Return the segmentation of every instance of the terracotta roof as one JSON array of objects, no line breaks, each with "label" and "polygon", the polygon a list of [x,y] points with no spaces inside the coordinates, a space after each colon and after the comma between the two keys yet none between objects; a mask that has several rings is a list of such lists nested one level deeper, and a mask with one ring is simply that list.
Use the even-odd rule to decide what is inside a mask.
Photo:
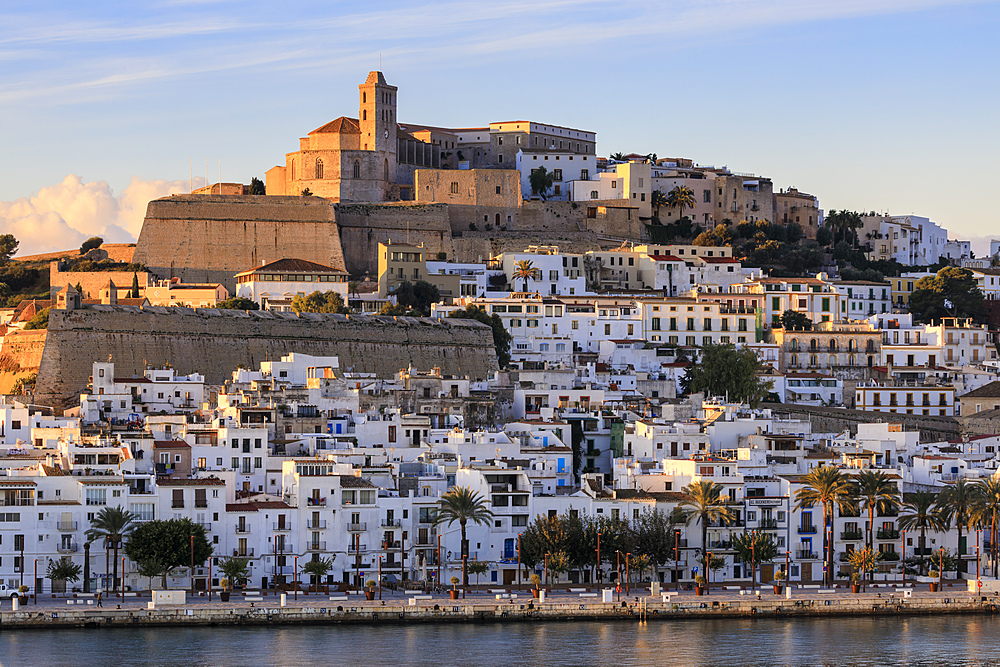
[{"label": "terracotta roof", "polygon": [[342,475],[340,478],[341,488],[359,488],[372,489],[377,488],[370,482],[360,477],[349,475]]},{"label": "terracotta roof", "polygon": [[206,478],[186,479],[169,478],[157,479],[157,486],[226,486],[223,480],[213,477]]},{"label": "terracotta roof", "polygon": [[298,273],[324,273],[347,274],[345,270],[320,264],[306,260],[294,258],[283,258],[258,267],[246,270],[236,275],[238,276],[256,273],[287,272]]},{"label": "terracotta roof", "polygon": [[34,486],[37,484],[29,478],[25,478],[23,479],[16,479],[0,480],[0,486]]},{"label": "terracotta roof", "polygon": [[654,492],[643,490],[623,489],[619,489],[614,491],[616,499],[623,500],[645,500],[668,501],[681,501],[689,497],[686,494],[678,492]]},{"label": "terracotta roof", "polygon": [[171,440],[167,441],[159,440],[154,442],[154,449],[190,449],[191,447],[189,444],[183,441]]},{"label": "terracotta roof", "polygon": [[738,261],[730,257],[711,257],[699,256],[699,258],[706,262],[711,263],[739,263]]},{"label": "terracotta roof", "polygon": [[656,255],[650,254],[649,257],[656,261],[662,261],[681,262],[685,260],[683,260],[677,257],[670,255]]},{"label": "terracotta roof", "polygon": [[312,131],[308,134],[329,133],[352,134],[361,134],[360,127],[358,120],[342,116]]}]

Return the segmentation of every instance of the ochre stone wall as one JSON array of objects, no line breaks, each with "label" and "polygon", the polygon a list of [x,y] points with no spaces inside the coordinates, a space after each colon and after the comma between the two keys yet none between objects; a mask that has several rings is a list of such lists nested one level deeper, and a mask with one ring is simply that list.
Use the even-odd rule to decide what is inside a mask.
[{"label": "ochre stone wall", "polygon": [[342,203],[334,205],[335,217],[340,233],[347,269],[354,275],[369,273],[373,280],[378,278],[378,244],[387,242],[419,244],[423,243],[429,257],[433,257],[440,251],[452,256],[452,236],[448,216],[448,207],[444,204],[423,204],[408,202],[349,204]]},{"label": "ochre stone wall", "polygon": [[[53,309],[38,369],[35,401],[61,408],[73,405],[86,386],[94,361],[113,360],[119,376],[141,375],[147,364],[156,365],[170,364],[181,374],[201,372],[209,384],[222,384],[239,365],[255,369],[261,361],[274,360],[292,352],[339,356],[341,369],[389,376],[406,367],[425,369],[439,366],[445,374],[467,374],[481,380],[498,367],[490,328],[475,321],[307,314],[202,309],[111,306],[102,305],[71,311]],[[25,364],[13,358],[12,363]]]},{"label": "ochre stone wall", "polygon": [[181,195],[150,201],[134,255],[134,262],[145,264],[155,274],[164,279],[179,277],[185,282],[219,282],[234,294],[236,273],[282,258],[299,258],[339,268],[344,267],[344,259],[331,203],[319,197],[289,197],[202,195]]},{"label": "ochre stone wall", "polygon": [[75,286],[79,284],[83,291],[82,299],[100,299],[100,290],[112,280],[119,291],[131,289],[133,282],[133,275],[137,278],[140,290],[144,290],[149,285],[149,273],[142,271],[134,272],[108,271],[80,272],[60,271],[58,267],[59,262],[50,262],[50,293],[58,292],[68,284]]}]

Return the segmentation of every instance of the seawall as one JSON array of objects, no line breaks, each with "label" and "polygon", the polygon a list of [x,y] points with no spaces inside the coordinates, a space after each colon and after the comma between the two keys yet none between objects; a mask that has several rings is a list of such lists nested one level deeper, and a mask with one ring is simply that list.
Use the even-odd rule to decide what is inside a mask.
[{"label": "seawall", "polygon": [[209,384],[222,384],[238,366],[257,368],[261,361],[276,360],[289,353],[339,356],[341,369],[390,375],[409,366],[424,369],[439,366],[445,374],[462,374],[481,380],[498,368],[490,327],[471,320],[317,314],[274,313],[254,311],[94,305],[80,310],[52,310],[38,369],[35,401],[61,408],[77,403],[79,393],[85,391],[94,361],[112,360],[120,377],[141,376],[147,365],[170,365],[181,374],[202,373]]}]

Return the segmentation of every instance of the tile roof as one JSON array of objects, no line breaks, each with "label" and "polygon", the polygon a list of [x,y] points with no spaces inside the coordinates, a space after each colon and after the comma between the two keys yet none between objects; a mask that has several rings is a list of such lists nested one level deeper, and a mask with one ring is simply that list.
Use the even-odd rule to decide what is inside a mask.
[{"label": "tile roof", "polygon": [[243,271],[237,275],[245,275],[255,273],[286,272],[326,273],[341,274],[347,274],[345,270],[320,264],[306,260],[295,258],[283,258],[264,265]]},{"label": "tile roof", "polygon": [[225,486],[225,482],[219,478],[211,477],[206,478],[185,479],[173,478],[162,478],[157,480],[157,486]]},{"label": "tile roof", "polygon": [[342,488],[355,488],[372,489],[377,488],[370,482],[360,477],[349,475],[340,475],[340,483]]},{"label": "tile roof", "polygon": [[191,447],[189,444],[183,441],[173,440],[158,440],[154,442],[154,449],[190,449]]},{"label": "tile roof", "polygon": [[990,383],[969,392],[961,396],[960,398],[1000,398],[1000,381],[995,381]]},{"label": "tile roof", "polygon": [[355,119],[341,116],[316,129],[309,133],[310,135],[321,133],[360,134],[361,132],[359,122]]}]

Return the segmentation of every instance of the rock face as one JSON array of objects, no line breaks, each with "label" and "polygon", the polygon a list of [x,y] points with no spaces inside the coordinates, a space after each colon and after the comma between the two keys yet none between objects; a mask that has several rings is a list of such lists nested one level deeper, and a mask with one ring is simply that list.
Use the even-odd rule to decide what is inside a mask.
[{"label": "rock face", "polygon": [[317,197],[273,197],[242,195],[179,195],[150,201],[132,261],[145,265],[162,279],[177,277],[186,282],[220,282],[232,293],[235,289],[235,274],[283,258],[303,259],[338,268],[344,268],[344,258],[331,202]]},{"label": "rock face", "polygon": [[491,328],[472,320],[303,314],[203,309],[113,306],[101,305],[75,310],[52,310],[38,372],[35,402],[60,408],[73,406],[86,388],[93,362],[112,359],[121,378],[141,374],[147,365],[169,364],[182,374],[201,372],[209,384],[222,384],[239,365],[255,369],[261,361],[278,359],[289,352],[339,356],[341,369],[389,376],[409,366],[426,370],[438,365],[445,374],[463,374],[480,380],[498,369]]}]

